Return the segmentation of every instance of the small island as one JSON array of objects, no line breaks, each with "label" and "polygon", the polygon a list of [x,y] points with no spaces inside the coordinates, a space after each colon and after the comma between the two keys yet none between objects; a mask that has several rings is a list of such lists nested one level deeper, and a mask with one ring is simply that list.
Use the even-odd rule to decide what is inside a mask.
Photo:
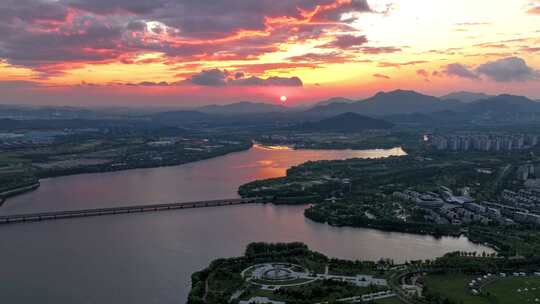
[{"label": "small island", "polygon": [[188,298],[188,304],[236,303],[240,304],[257,303],[271,303],[275,304],[296,303],[362,302],[387,299],[393,299],[395,295],[384,277],[385,273],[383,265],[389,265],[392,261],[371,262],[339,260],[329,258],[322,254],[311,250],[303,243],[281,243],[276,244],[258,243],[252,243],[247,246],[244,256],[213,261],[208,268],[193,274],[192,279],[192,289]]}]

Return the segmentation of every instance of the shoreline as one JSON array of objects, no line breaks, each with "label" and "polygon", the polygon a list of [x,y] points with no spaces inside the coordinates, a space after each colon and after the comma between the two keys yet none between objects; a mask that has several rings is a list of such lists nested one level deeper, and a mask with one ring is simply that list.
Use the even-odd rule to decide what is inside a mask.
[{"label": "shoreline", "polygon": [[[228,155],[235,153],[247,151],[255,147],[263,149],[273,149],[277,146],[268,145],[253,141],[251,141],[249,146],[245,146],[240,149],[228,152],[223,154],[200,158],[200,159],[172,164],[133,167],[125,168],[118,167],[118,169],[112,168],[107,168],[110,170],[105,170],[98,168],[94,169],[90,168],[75,170],[67,170],[48,173],[37,174],[39,181],[36,183],[39,184],[41,180],[46,179],[80,175],[89,174],[94,174],[118,172],[133,170],[148,169],[168,167],[174,167],[198,162],[216,158]],[[336,150],[340,151],[345,150],[357,150],[361,151],[370,150],[390,150],[385,148],[371,149],[357,149],[353,148],[345,149],[330,149],[332,148],[315,149],[305,148],[295,149],[291,147],[287,147],[287,149],[294,150]],[[3,197],[0,192],[0,208],[7,199],[33,190],[34,189],[26,191],[19,192]],[[393,147],[397,149],[401,147]],[[40,186],[38,185],[36,189]],[[22,188],[27,186],[23,186]]]},{"label": "shoreline", "polygon": [[50,173],[38,174],[38,179],[43,179],[76,175],[91,174],[105,173],[112,172],[117,172],[142,169],[147,169],[167,167],[174,167],[206,160],[224,156],[234,153],[240,152],[247,151],[253,147],[252,143],[248,146],[244,146],[238,150],[234,150],[228,151],[222,154],[216,155],[206,156],[193,160],[189,161],[158,165],[145,165],[129,167],[109,167],[105,170],[98,168],[91,168],[73,170],[67,169],[63,171],[58,171]]},{"label": "shoreline", "polygon": [[39,188],[41,184],[41,180],[55,178],[79,175],[107,173],[127,171],[133,170],[148,169],[167,167],[174,167],[211,159],[224,156],[235,153],[247,151],[254,146],[250,145],[241,149],[227,152],[223,154],[210,156],[211,157],[204,157],[195,160],[173,164],[169,164],[150,166],[140,166],[136,167],[112,169],[108,170],[92,169],[89,168],[70,171],[71,170],[60,171],[53,174],[37,174],[38,182],[29,186],[23,186],[0,193],[0,207],[10,198],[21,195]]},{"label": "shoreline", "polygon": [[41,184],[40,185],[40,181],[37,182],[33,184],[19,187],[9,190],[0,193],[0,207],[3,205],[8,198],[23,194],[28,192],[33,191],[39,188]]},{"label": "shoreline", "polygon": [[[362,226],[349,226],[333,225],[329,223],[315,220],[304,214],[304,218],[317,223],[330,226],[348,228],[371,229],[384,232],[406,233],[406,234],[430,236],[436,238],[446,237],[459,238],[460,236],[464,236],[475,244],[485,246],[498,253],[498,249],[496,245],[487,243],[485,241],[476,239],[466,233],[452,234],[435,234],[427,232],[421,233],[414,231],[405,231],[398,229],[385,229],[380,227]],[[297,150],[289,147],[277,146],[279,147],[270,146],[256,142],[252,142],[250,146],[242,149],[215,156],[202,158],[197,160],[171,165],[144,167],[139,167],[126,169],[110,170],[112,171],[80,172],[71,174],[57,175],[45,177],[41,179],[44,179],[83,174],[96,174],[117,172],[133,170],[158,168],[163,167],[174,167],[211,159],[235,153],[247,151],[254,148],[265,149],[284,149]],[[37,183],[13,189],[0,193],[0,208],[9,198],[21,195],[34,190],[40,187],[40,179]],[[298,150],[311,150],[303,148]],[[324,150],[336,150],[334,149],[321,149]],[[375,149],[378,150],[388,150],[386,149]],[[310,205],[306,204],[306,209]]]}]

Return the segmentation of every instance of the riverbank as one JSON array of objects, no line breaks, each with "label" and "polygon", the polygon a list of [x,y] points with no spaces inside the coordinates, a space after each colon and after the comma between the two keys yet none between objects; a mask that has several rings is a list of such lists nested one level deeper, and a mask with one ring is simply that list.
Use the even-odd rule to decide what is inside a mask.
[{"label": "riverbank", "polygon": [[38,181],[39,182],[29,185],[20,187],[6,191],[0,193],[0,206],[2,206],[5,201],[9,198],[35,190],[40,187],[40,182]]},{"label": "riverbank", "polygon": [[[516,185],[513,176],[509,175],[503,187],[496,183],[495,174],[484,174],[470,167],[470,162],[481,168],[490,168],[491,172],[505,172],[510,165],[519,166],[514,156],[509,154],[489,154],[489,158],[483,154],[427,154],[422,157],[417,156],[393,157],[382,159],[355,159],[332,161],[309,162],[288,170],[286,177],[260,180],[242,185],[239,194],[244,197],[264,197],[273,202],[294,204],[307,198],[313,205],[305,211],[306,217],[314,221],[340,227],[358,227],[435,236],[466,236],[471,240],[479,244],[486,244],[500,254],[507,256],[522,255],[527,256],[535,254],[540,247],[540,236],[535,225],[512,221],[508,213],[495,217],[473,207],[483,205],[483,200],[498,201],[500,192],[510,185]],[[447,195],[459,196],[462,192],[465,188],[477,202],[473,205],[459,204],[449,199]],[[426,204],[423,200],[409,197],[402,193],[408,193],[439,202],[436,206]]]},{"label": "riverbank", "polygon": [[[342,259],[377,261],[382,257],[393,259],[399,264],[406,261],[432,259],[452,251],[482,252],[490,249],[475,245],[463,238],[436,238],[409,234],[383,232],[369,229],[334,227],[319,224],[305,219],[303,215],[304,206],[275,206],[268,203],[225,207],[195,209],[147,214],[138,214],[84,218],[2,226],[0,230],[0,258],[5,261],[0,278],[5,284],[0,285],[0,302],[28,304],[44,301],[53,303],[84,302],[90,299],[98,303],[121,303],[144,304],[158,301],[165,304],[184,303],[190,288],[190,274],[204,268],[215,258],[240,256],[248,243],[260,241],[273,242],[301,241],[325,255]],[[27,274],[38,272],[50,274],[49,280]],[[44,182],[41,189],[26,195],[43,194],[43,190],[50,186]],[[20,293],[22,287],[32,285],[33,293]],[[40,205],[48,203],[47,196],[39,196]],[[65,198],[60,192],[52,198],[60,201]],[[74,274],[72,269],[82,269]]]},{"label": "riverbank", "polygon": [[[243,145],[234,146],[229,149],[223,149],[212,153],[196,155],[197,156],[187,160],[185,159],[181,159],[174,161],[155,163],[146,163],[131,165],[125,164],[116,166],[112,165],[101,165],[81,167],[61,170],[43,170],[35,172],[35,176],[40,179],[61,177],[88,174],[115,172],[126,171],[138,169],[147,169],[165,167],[172,167],[196,162],[215,158],[238,152],[246,151],[252,148],[253,144],[251,143],[247,143]],[[41,184],[39,180],[38,182],[29,186],[25,185],[0,193],[0,206],[9,199],[26,193],[35,190],[40,187]]]},{"label": "riverbank", "polygon": [[237,152],[247,151],[254,145],[251,143],[244,144],[225,149],[222,149],[205,154],[200,154],[193,156],[189,159],[181,159],[148,163],[133,163],[135,164],[122,163],[92,166],[82,167],[70,169],[58,170],[45,170],[37,173],[39,178],[48,178],[82,174],[101,173],[123,171],[137,169],[143,169],[165,167],[177,166],[195,162],[214,158]]}]

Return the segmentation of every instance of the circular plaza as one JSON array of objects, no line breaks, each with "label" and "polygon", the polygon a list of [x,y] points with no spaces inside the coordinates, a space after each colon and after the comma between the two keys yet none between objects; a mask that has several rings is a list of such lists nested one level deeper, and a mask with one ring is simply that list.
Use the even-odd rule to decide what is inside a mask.
[{"label": "circular plaza", "polygon": [[243,278],[252,284],[277,288],[285,286],[293,286],[305,284],[316,280],[316,277],[311,276],[309,271],[305,268],[299,265],[284,263],[267,263],[261,264],[254,265],[246,269],[242,273]]}]

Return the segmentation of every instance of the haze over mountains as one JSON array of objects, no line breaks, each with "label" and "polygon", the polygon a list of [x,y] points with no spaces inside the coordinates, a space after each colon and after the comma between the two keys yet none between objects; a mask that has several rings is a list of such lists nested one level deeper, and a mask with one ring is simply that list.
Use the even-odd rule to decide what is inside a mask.
[{"label": "haze over mountains", "polygon": [[413,91],[397,90],[387,93],[381,92],[367,99],[351,103],[334,103],[321,106],[317,106],[307,111],[310,115],[319,116],[330,116],[348,112],[360,113],[366,115],[381,116],[398,114],[421,113],[428,113],[450,109],[458,105],[458,101],[445,101],[432,96],[424,95]]},{"label": "haze over mountains", "polygon": [[195,108],[194,110],[205,113],[212,114],[224,114],[228,115],[245,114],[261,113],[276,112],[286,112],[291,110],[283,105],[279,105],[264,103],[257,103],[245,101],[224,105],[211,105]]},{"label": "haze over mountains", "polygon": [[323,132],[346,133],[352,133],[365,130],[386,129],[392,128],[394,124],[381,119],[378,119],[369,117],[355,113],[347,112],[349,113],[340,114],[336,116],[318,121],[312,122],[311,121],[299,124],[288,129],[291,130],[309,132]]},{"label": "haze over mountains", "polygon": [[[397,124],[434,126],[448,124],[475,124],[540,123],[540,103],[522,96],[506,95],[492,96],[484,94],[463,92],[448,95],[442,98],[421,94],[414,91],[396,90],[389,92],[380,92],[369,98],[357,101],[340,98],[333,99],[317,104],[306,110],[281,106],[246,102],[223,106],[203,107],[190,112],[180,111],[176,113],[176,121],[190,120],[196,112],[213,116],[208,118],[198,115],[197,119],[225,123],[264,124],[269,125],[278,124],[301,125],[307,122],[320,122],[328,127],[327,119],[347,113],[361,114],[357,119],[364,121],[366,116]],[[321,128],[310,124],[303,127],[316,128]],[[344,117],[351,119],[350,115]]]},{"label": "haze over mountains", "polygon": [[[355,101],[345,98],[334,98],[317,103],[310,108],[289,107],[282,105],[251,102],[244,101],[227,105],[213,105],[181,110],[166,110],[156,113],[140,111],[112,116],[103,111],[66,107],[47,107],[37,108],[0,106],[0,118],[16,119],[80,119],[84,120],[107,119],[116,119],[143,120],[150,123],[179,127],[189,126],[194,124],[212,126],[295,126],[302,128],[317,130],[328,129],[341,129],[348,124],[353,129],[360,129],[371,125],[375,128],[386,127],[385,123],[401,125],[419,125],[430,126],[460,124],[477,124],[484,125],[495,124],[540,123],[540,103],[522,96],[506,95],[493,96],[481,93],[458,92],[439,97],[429,96],[414,91],[396,90],[388,92],[380,92],[366,99]],[[369,119],[378,119],[377,123],[385,122],[380,125]],[[351,121],[358,120],[356,124]]]},{"label": "haze over mountains", "polygon": [[341,97],[335,97],[322,101],[318,102],[311,106],[311,107],[318,106],[323,106],[335,103],[351,103],[355,102],[355,100],[347,98]]},{"label": "haze over mountains", "polygon": [[479,93],[463,91],[459,91],[461,92],[454,92],[440,97],[441,99],[446,100],[455,100],[460,101],[466,103],[474,102],[479,100],[488,99],[496,96],[492,95],[490,95],[483,93]]}]

